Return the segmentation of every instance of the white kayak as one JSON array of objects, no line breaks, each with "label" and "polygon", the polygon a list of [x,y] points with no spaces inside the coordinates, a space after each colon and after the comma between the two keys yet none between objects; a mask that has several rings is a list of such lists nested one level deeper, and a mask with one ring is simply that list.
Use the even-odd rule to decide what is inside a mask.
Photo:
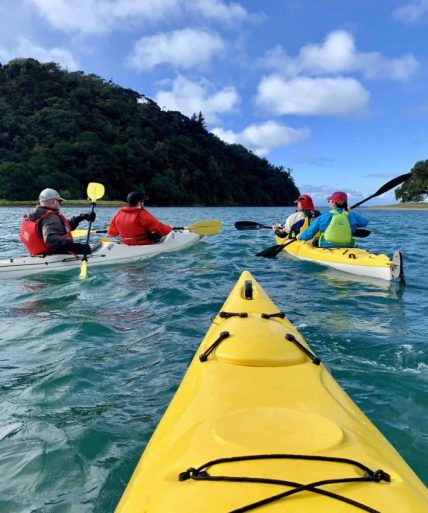
[{"label": "white kayak", "polygon": [[[88,262],[90,266],[94,266],[129,263],[152,257],[164,253],[184,249],[195,245],[204,236],[185,230],[176,230],[162,238],[159,243],[148,245],[134,246],[122,244],[112,241],[103,240],[101,246],[88,256]],[[20,256],[0,260],[0,278],[13,278],[54,271],[62,271],[81,268],[81,257],[65,254],[55,254],[42,256]]]}]

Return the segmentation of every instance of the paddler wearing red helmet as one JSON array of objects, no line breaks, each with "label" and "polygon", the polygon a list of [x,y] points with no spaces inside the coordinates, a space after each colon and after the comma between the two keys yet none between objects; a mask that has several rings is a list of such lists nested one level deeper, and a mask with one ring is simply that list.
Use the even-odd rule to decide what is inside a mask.
[{"label": "paddler wearing red helmet", "polygon": [[281,237],[290,236],[288,237],[294,238],[299,233],[304,230],[310,225],[311,221],[320,215],[319,211],[315,209],[312,198],[309,194],[302,194],[293,202],[297,204],[297,211],[286,218],[284,225],[274,224],[272,228],[275,234]]}]

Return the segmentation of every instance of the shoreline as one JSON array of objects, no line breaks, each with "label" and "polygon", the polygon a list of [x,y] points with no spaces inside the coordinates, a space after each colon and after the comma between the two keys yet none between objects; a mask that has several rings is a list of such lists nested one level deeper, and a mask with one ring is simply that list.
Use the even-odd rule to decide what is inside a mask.
[{"label": "shoreline", "polygon": [[[237,208],[250,207],[273,208],[287,208],[294,207],[294,205],[213,205],[203,205],[199,204],[191,205],[159,205],[150,203],[145,203],[145,208],[226,208]],[[0,207],[25,207],[36,208],[38,205],[38,200],[30,201],[17,201],[1,200],[0,198]],[[96,202],[96,207],[121,207],[129,205],[125,201],[117,200],[101,200]],[[91,205],[90,201],[86,200],[67,200],[61,204],[61,209],[69,207],[90,207]]]},{"label": "shoreline", "polygon": [[373,210],[409,210],[428,211],[428,203],[420,202],[410,202],[406,203],[389,205],[381,205],[367,206],[366,209]]},{"label": "shoreline", "polygon": [[[36,208],[40,202],[38,200],[18,201],[0,200],[0,207],[27,207]],[[108,201],[104,200],[95,202],[97,207],[118,207],[125,206],[127,202],[116,200]],[[61,208],[69,206],[86,206],[86,207],[91,205],[90,201],[80,200],[68,200],[61,204]]]},{"label": "shoreline", "polygon": [[[385,205],[377,205],[360,207],[360,208],[370,210],[416,210],[421,211],[428,210],[428,202],[407,202],[409,203],[404,203]],[[38,200],[12,201],[0,199],[0,207],[28,207],[35,208],[38,204]],[[127,205],[126,201],[114,200],[101,200],[96,202],[96,207],[121,207]],[[68,200],[61,205],[61,208],[74,207],[86,207],[92,204],[87,200]],[[230,207],[234,208],[239,207],[251,207],[256,205],[217,205],[215,206],[208,206],[211,208],[225,208]],[[207,207],[207,205],[188,205],[184,206],[169,205],[162,208],[184,208]],[[273,207],[288,208],[289,207],[283,205],[273,206],[269,206],[257,205],[258,207],[269,208]],[[163,207],[160,205],[152,204],[148,204],[146,208]]]}]

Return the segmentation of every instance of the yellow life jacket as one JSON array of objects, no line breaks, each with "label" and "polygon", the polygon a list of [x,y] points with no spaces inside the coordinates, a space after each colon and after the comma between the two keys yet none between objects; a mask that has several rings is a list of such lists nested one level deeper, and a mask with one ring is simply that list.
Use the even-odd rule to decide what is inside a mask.
[{"label": "yellow life jacket", "polygon": [[338,246],[352,246],[356,243],[353,238],[350,224],[348,218],[349,212],[345,210],[341,212],[335,209],[330,211],[332,217],[328,226],[321,236],[323,240],[330,244],[334,244]]}]

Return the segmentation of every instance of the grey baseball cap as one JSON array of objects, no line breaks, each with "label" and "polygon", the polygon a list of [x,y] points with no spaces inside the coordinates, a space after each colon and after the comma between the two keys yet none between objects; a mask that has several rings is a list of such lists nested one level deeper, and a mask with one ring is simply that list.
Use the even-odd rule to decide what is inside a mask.
[{"label": "grey baseball cap", "polygon": [[59,194],[56,190],[49,188],[47,188],[42,191],[41,192],[39,196],[39,200],[46,200],[55,199],[61,202],[65,201]]}]

